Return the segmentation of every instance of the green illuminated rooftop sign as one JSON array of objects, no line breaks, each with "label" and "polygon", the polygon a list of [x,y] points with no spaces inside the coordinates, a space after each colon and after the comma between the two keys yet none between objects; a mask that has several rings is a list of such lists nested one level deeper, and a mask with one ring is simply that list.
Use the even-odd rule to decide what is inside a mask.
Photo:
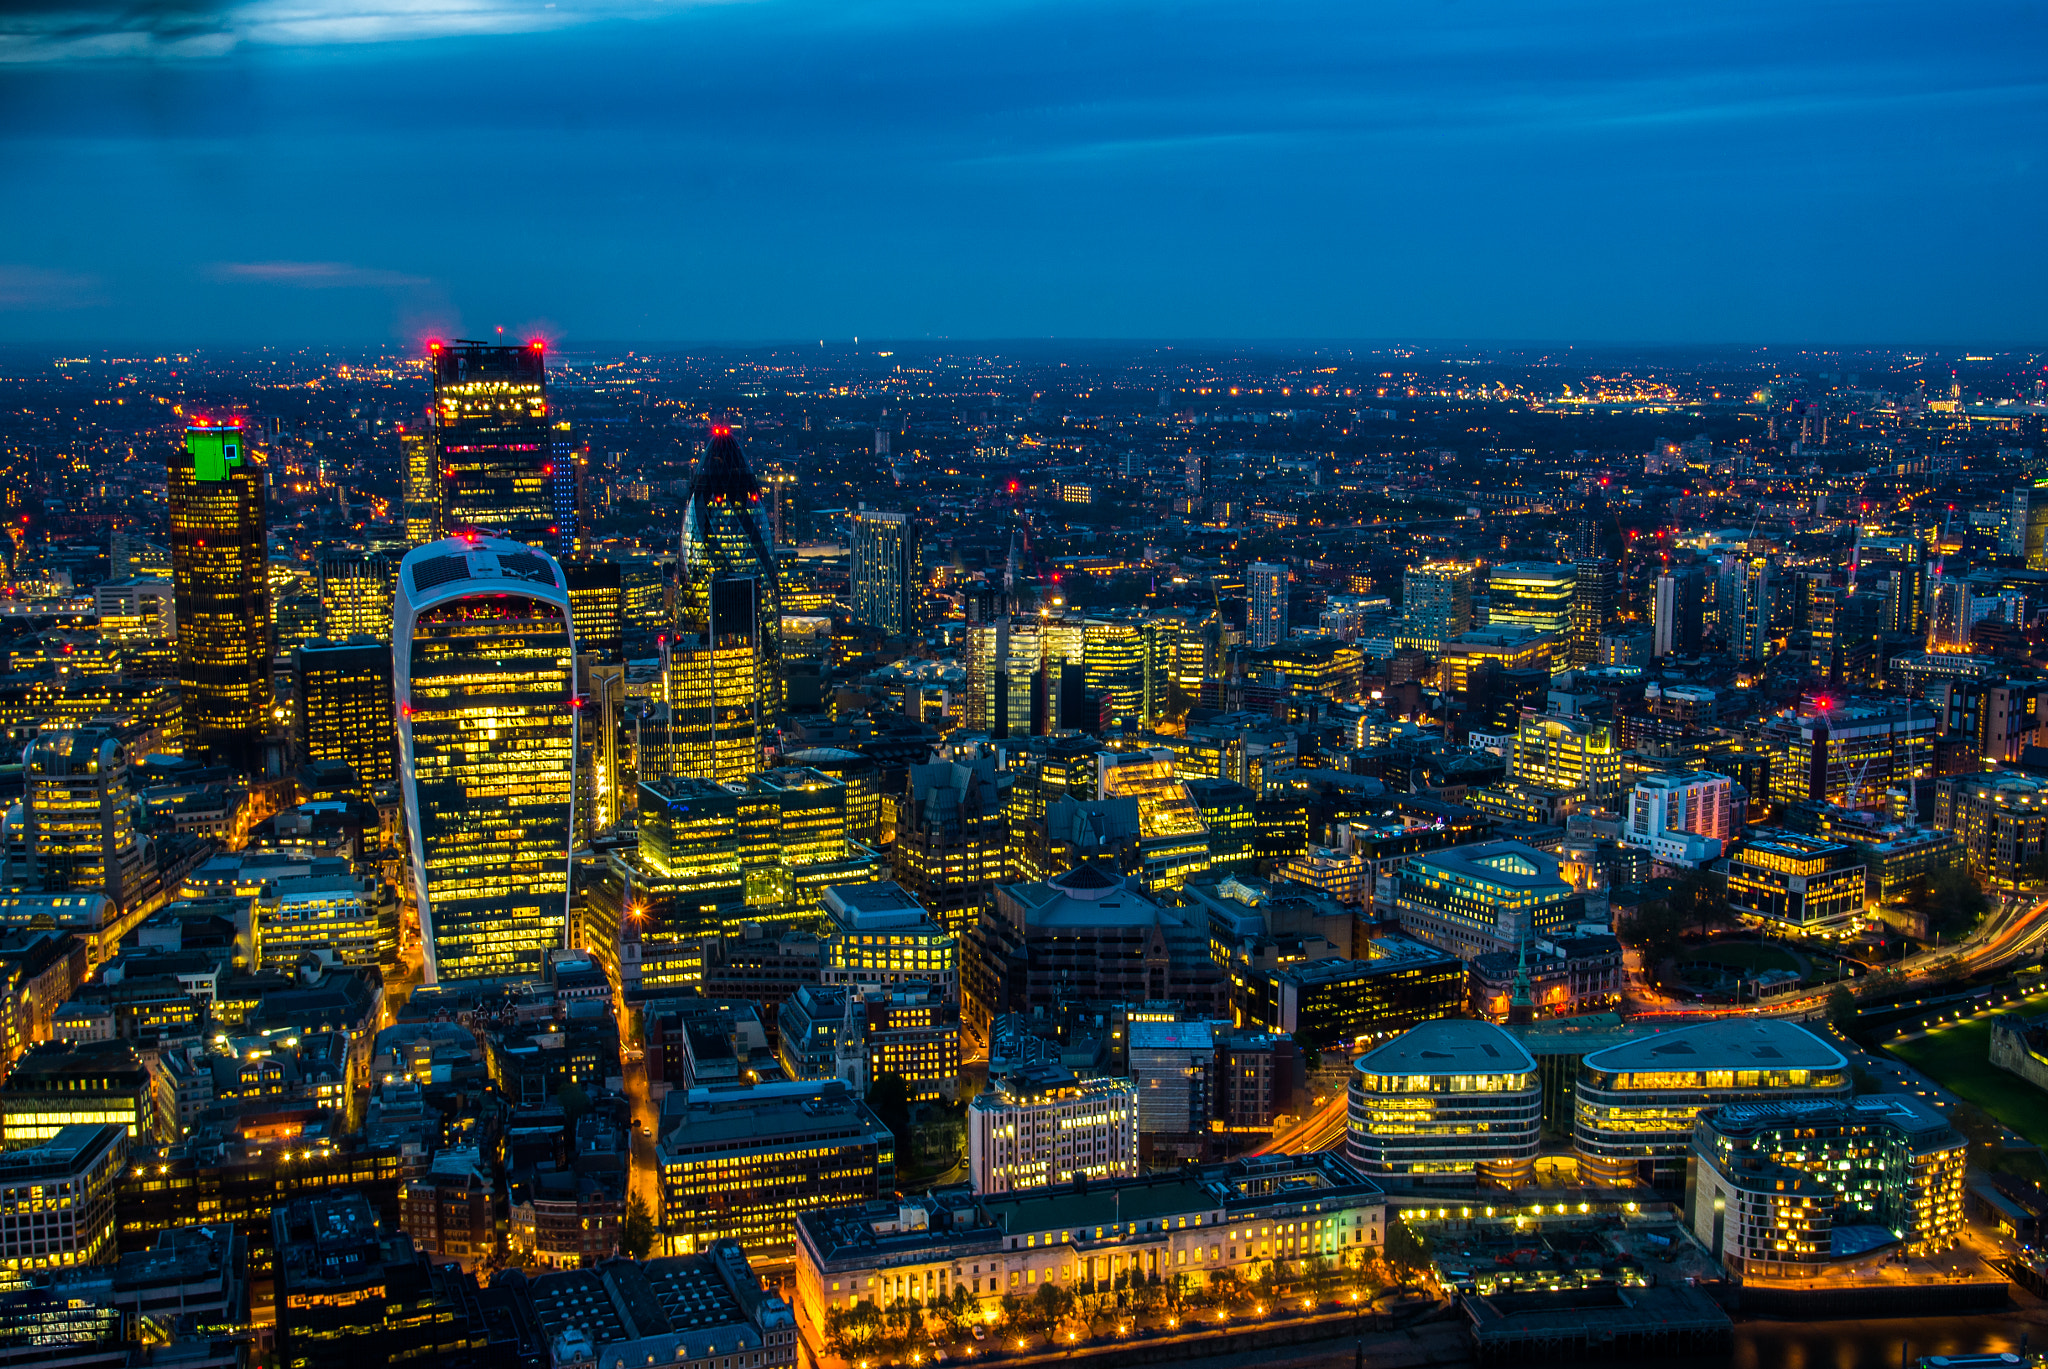
[{"label": "green illuminated rooftop sign", "polygon": [[193,428],[187,430],[186,443],[188,453],[193,459],[196,478],[202,481],[224,481],[233,469],[241,464],[244,442],[240,429]]}]

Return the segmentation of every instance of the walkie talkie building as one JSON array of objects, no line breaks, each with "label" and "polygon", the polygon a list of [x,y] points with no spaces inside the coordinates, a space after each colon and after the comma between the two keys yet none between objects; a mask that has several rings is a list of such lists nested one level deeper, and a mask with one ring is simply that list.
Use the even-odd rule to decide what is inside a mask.
[{"label": "walkie talkie building", "polygon": [[556,560],[525,545],[494,538],[451,538],[415,549],[403,560],[397,590],[393,650],[402,789],[426,960],[426,984],[537,972],[548,949],[564,945],[567,923],[575,759],[574,638],[566,582]]}]

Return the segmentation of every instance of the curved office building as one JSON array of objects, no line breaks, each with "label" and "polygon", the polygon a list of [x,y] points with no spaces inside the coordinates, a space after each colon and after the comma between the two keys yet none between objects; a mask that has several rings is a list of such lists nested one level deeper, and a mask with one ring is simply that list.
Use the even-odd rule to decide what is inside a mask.
[{"label": "curved office building", "polygon": [[1790,1021],[1764,1018],[1732,1018],[1671,1030],[1594,1052],[1584,1057],[1575,1086],[1574,1142],[1583,1181],[1592,1185],[1681,1187],[1696,1120],[1704,1109],[1731,1103],[1770,1102],[1849,1096],[1854,1084],[1846,1058],[1826,1041]]},{"label": "curved office building", "polygon": [[724,780],[723,754],[727,740],[741,738],[754,753],[743,774],[759,769],[757,734],[781,711],[782,699],[780,631],[781,615],[775,555],[761,506],[762,491],[729,426],[719,425],[693,476],[681,527],[676,641],[671,658],[672,674],[684,677],[690,670],[677,657],[692,655],[701,681],[671,680],[671,707],[692,712],[692,719],[677,718],[678,747],[704,754],[693,763],[677,765],[678,773]]},{"label": "curved office building", "polygon": [[447,539],[414,549],[401,564],[394,617],[394,691],[398,705],[402,787],[426,960],[426,983],[538,972],[546,951],[565,944],[576,742],[573,691],[574,640],[564,575],[554,558],[521,544],[496,538]]},{"label": "curved office building", "polygon": [[1349,1088],[1347,1156],[1383,1185],[1426,1186],[1435,1183],[1468,1184],[1476,1180],[1511,1187],[1529,1181],[1540,1142],[1542,1089],[1535,1060],[1508,1031],[1483,1021],[1445,1019],[1424,1023],[1357,1059]]}]

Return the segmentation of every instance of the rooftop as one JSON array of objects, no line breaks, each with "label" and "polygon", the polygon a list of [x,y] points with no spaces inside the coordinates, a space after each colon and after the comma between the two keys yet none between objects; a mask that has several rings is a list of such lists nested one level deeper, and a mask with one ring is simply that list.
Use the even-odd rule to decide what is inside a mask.
[{"label": "rooftop", "polygon": [[1512,1035],[1497,1025],[1477,1020],[1449,1019],[1426,1022],[1357,1059],[1354,1067],[1360,1072],[1377,1075],[1428,1075],[1522,1073],[1535,1070],[1535,1060]]},{"label": "rooftop", "polygon": [[1763,1067],[1772,1068],[1843,1069],[1848,1064],[1844,1056],[1824,1040],[1792,1022],[1766,1018],[1745,1018],[1715,1021],[1677,1029],[1613,1046],[1585,1057],[1585,1066],[1593,1070],[1622,1071]]}]

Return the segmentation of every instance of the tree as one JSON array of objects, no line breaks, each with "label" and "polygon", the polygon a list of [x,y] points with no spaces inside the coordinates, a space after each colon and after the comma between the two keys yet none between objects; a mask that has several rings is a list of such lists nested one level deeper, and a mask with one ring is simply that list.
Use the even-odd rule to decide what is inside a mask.
[{"label": "tree", "polygon": [[644,1199],[636,1193],[630,1200],[622,1227],[621,1248],[628,1257],[637,1260],[645,1259],[653,1245],[656,1233],[652,1215]]},{"label": "tree", "polygon": [[1406,1221],[1391,1215],[1386,1227],[1385,1258],[1395,1269],[1411,1273],[1419,1273],[1428,1267],[1431,1257],[1430,1245],[1426,1239],[1413,1232]]},{"label": "tree", "polygon": [[591,1100],[581,1086],[573,1080],[566,1080],[558,1087],[554,1100],[564,1111],[568,1126],[572,1132],[578,1119],[591,1109]]},{"label": "tree", "polygon": [[884,1072],[875,1077],[866,1095],[866,1103],[876,1116],[896,1137],[898,1155],[907,1157],[915,1153],[911,1150],[910,1089],[908,1081],[898,1073]]},{"label": "tree", "polygon": [[1926,888],[1926,905],[1930,932],[1951,939],[1968,933],[1988,909],[1989,902],[1978,880],[1962,865],[1950,865],[1930,874]]},{"label": "tree", "polygon": [[1845,985],[1837,984],[1829,993],[1826,1005],[1826,1014],[1829,1021],[1838,1026],[1844,1026],[1852,1020],[1856,1013],[1856,1000],[1854,995]]}]

